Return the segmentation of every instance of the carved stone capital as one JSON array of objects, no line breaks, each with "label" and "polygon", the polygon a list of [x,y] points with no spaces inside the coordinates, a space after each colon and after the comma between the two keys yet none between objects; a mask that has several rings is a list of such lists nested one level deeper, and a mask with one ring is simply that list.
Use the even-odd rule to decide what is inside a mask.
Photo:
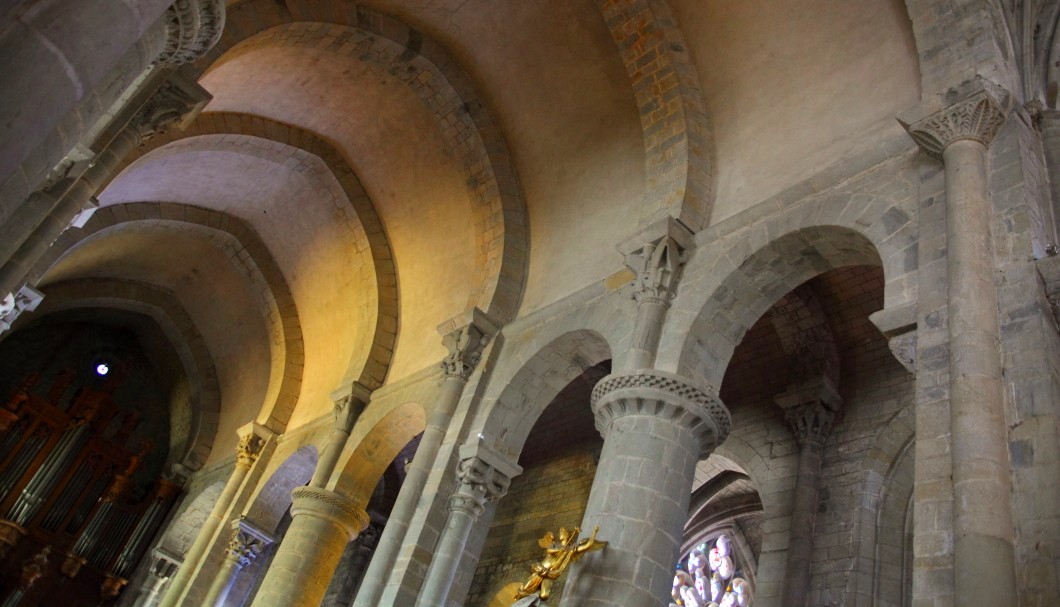
[{"label": "carved stone capital", "polygon": [[497,330],[496,323],[479,309],[475,308],[468,312],[442,324],[438,328],[443,335],[443,344],[449,353],[442,363],[442,370],[446,376],[467,380],[477,365],[484,349]]},{"label": "carved stone capital", "polygon": [[249,468],[255,463],[267,441],[272,436],[272,432],[266,428],[256,423],[251,423],[239,429],[238,434],[240,438],[236,448],[236,457],[237,465],[247,468]]},{"label": "carved stone capital", "polygon": [[22,313],[34,311],[44,298],[44,294],[28,285],[24,285],[15,292],[0,296],[0,334],[9,330]]},{"label": "carved stone capital", "polygon": [[591,405],[595,416],[597,428],[605,438],[613,420],[630,415],[649,415],[669,419],[676,424],[689,428],[700,444],[701,456],[705,457],[728,436],[731,426],[731,419],[727,409],[712,389],[699,386],[690,380],[673,374],[651,369],[636,369],[608,375],[597,383],[591,395]]},{"label": "carved stone capital", "polygon": [[915,373],[915,365],[917,349],[917,318],[915,306],[912,302],[901,305],[895,305],[873,313],[869,316],[869,320],[875,325],[888,340],[889,347],[893,355],[904,368],[911,373]]},{"label": "carved stone capital", "polygon": [[241,517],[232,523],[233,535],[226,548],[227,557],[235,562],[239,568],[246,567],[267,547],[273,542],[273,538],[269,535]]},{"label": "carved stone capital", "polygon": [[292,516],[303,515],[330,521],[348,533],[351,541],[370,524],[370,517],[365,510],[357,506],[354,502],[342,495],[328,490],[307,486],[294,489],[292,493],[293,501],[291,508]]},{"label": "carved stone capital", "polygon": [[800,445],[812,444],[822,446],[829,435],[836,413],[843,402],[835,388],[830,382],[822,380],[814,383],[794,386],[773,399],[784,411],[787,420]]},{"label": "carved stone capital", "polygon": [[226,9],[225,0],[176,0],[164,14],[164,23],[166,34],[165,48],[156,62],[165,64],[176,65],[193,62],[207,53],[219,40],[225,23]]},{"label": "carved stone capital", "polygon": [[450,510],[466,512],[476,519],[482,512],[486,503],[497,500],[505,495],[513,478],[523,471],[520,467],[482,444],[482,443],[466,445],[460,449],[460,459],[457,470],[458,487],[449,500]]},{"label": "carved stone capital", "polygon": [[132,129],[141,144],[153,137],[166,132],[173,127],[185,127],[191,123],[211,98],[210,94],[193,80],[178,73],[172,73],[155,93],[142,105],[129,122],[129,128]]},{"label": "carved stone capital", "polygon": [[625,257],[625,264],[636,274],[632,297],[637,303],[649,302],[669,304],[675,294],[684,260],[684,253],[694,247],[694,240],[689,230],[672,218],[666,218],[647,227],[631,238],[619,245],[619,250]]},{"label": "carved stone capital", "polygon": [[353,382],[351,387],[333,395],[334,401],[333,414],[335,430],[348,434],[371,398],[371,391],[366,387],[358,382]]},{"label": "carved stone capital", "polygon": [[956,87],[899,117],[899,121],[918,145],[932,157],[940,159],[946,147],[958,140],[975,140],[988,147],[1006,118],[1011,105],[1011,95],[1002,88],[984,79],[978,78]]}]

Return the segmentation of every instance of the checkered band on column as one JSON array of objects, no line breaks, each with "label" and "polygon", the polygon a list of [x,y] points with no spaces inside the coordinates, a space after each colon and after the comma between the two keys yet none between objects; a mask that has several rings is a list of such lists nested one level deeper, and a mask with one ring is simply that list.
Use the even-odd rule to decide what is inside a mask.
[{"label": "checkered band on column", "polygon": [[673,374],[651,369],[638,369],[609,375],[596,384],[591,397],[592,408],[596,419],[596,427],[606,439],[607,430],[614,420],[630,415],[648,415],[669,419],[692,430],[701,445],[701,453],[704,458],[727,437],[732,423],[727,409],[711,389],[697,386],[689,380]]},{"label": "checkered band on column", "polygon": [[293,502],[291,509],[292,517],[305,515],[330,521],[348,531],[351,540],[367,527],[370,521],[369,516],[365,510],[359,507],[346,497],[334,492],[312,487],[300,487],[292,490]]}]

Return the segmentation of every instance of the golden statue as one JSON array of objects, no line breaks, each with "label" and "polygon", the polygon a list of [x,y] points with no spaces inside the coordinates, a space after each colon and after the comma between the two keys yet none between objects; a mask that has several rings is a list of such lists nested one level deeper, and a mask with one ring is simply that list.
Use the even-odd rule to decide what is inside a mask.
[{"label": "golden statue", "polygon": [[558,541],[550,530],[537,542],[547,552],[541,561],[531,566],[532,575],[522,587],[518,589],[515,596],[517,600],[537,593],[542,601],[548,600],[553,582],[558,579],[571,563],[579,559],[583,554],[604,548],[608,542],[595,540],[599,528],[598,524],[590,537],[579,541],[580,528],[575,527],[572,532],[560,527]]}]

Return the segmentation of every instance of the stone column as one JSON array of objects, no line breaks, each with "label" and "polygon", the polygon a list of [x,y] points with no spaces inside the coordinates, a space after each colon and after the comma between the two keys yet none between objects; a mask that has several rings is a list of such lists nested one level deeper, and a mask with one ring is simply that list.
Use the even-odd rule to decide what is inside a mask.
[{"label": "stone column", "polygon": [[369,524],[368,514],[349,499],[335,492],[313,487],[301,487],[293,490],[292,519],[291,524],[269,568],[253,603],[253,607],[319,607],[341,556],[348,542],[356,538]]},{"label": "stone column", "polygon": [[484,313],[476,308],[466,317],[460,317],[449,322],[458,326],[454,330],[450,324],[444,324],[438,328],[444,333],[443,342],[450,352],[442,364],[444,379],[439,395],[431,410],[425,430],[368,568],[354,603],[354,607],[376,607],[390,571],[396,559],[427,480],[468,379],[478,363],[483,349],[497,330],[495,323]]},{"label": "stone column", "polygon": [[654,364],[664,320],[679,279],[683,252],[691,249],[694,244],[691,233],[672,218],[668,218],[647,227],[618,247],[624,255],[627,266],[637,274],[632,295],[637,304],[637,316],[630,348],[625,364],[626,369],[651,368]]},{"label": "stone column", "polygon": [[165,79],[115,134],[82,175],[71,184],[64,182],[59,186],[32,194],[0,228],[0,258],[3,262],[0,272],[0,297],[17,289],[27,278],[28,272],[49,247],[70,224],[76,215],[91,205],[91,200],[101,186],[114,174],[131,151],[152,137],[173,127],[189,124],[212,97],[195,82],[179,73],[174,72],[158,76]]},{"label": "stone column", "polygon": [[457,476],[459,483],[456,490],[449,500],[449,515],[427,572],[423,587],[416,603],[416,607],[443,607],[446,603],[453,580],[462,559],[466,543],[473,526],[483,512],[487,502],[497,500],[506,493],[512,479],[522,472],[522,468],[479,443],[461,446]]},{"label": "stone column", "polygon": [[999,313],[991,230],[993,214],[988,178],[988,146],[1005,120],[1010,101],[1009,93],[985,80],[979,79],[965,83],[902,117],[902,122],[923,150],[944,163],[946,188],[950,417],[954,502],[955,603],[961,605],[990,605],[1011,604],[1017,595],[1014,555],[1014,535],[1011,508],[1007,431],[1001,371]]},{"label": "stone column", "polygon": [[655,370],[639,369],[616,373],[603,378],[593,390],[591,400],[597,426],[605,440],[582,525],[585,530],[599,524],[598,538],[609,543],[603,551],[585,559],[573,567],[559,607],[658,607],[669,594],[686,522],[696,462],[705,458],[729,434],[730,415],[714,392],[683,377]]},{"label": "stone column", "polygon": [[353,382],[349,393],[336,397],[333,412],[334,419],[332,429],[329,435],[328,441],[318,462],[309,486],[323,488],[332,475],[356,421],[370,399],[371,391],[358,382]]},{"label": "stone column", "polygon": [[232,523],[233,535],[226,548],[226,553],[222,568],[218,572],[203,602],[204,606],[211,607],[223,605],[241,570],[248,565],[268,546],[273,542],[273,538],[242,517]]},{"label": "stone column", "polygon": [[819,499],[819,481],[823,447],[831,430],[833,420],[840,401],[833,388],[826,384],[815,388],[790,391],[778,396],[775,400],[784,411],[799,446],[799,458],[791,519],[782,605],[793,607],[805,607],[809,592],[810,577],[814,532]]},{"label": "stone column", "polygon": [[219,528],[225,519],[235,496],[243,484],[250,469],[257,459],[265,443],[273,435],[270,431],[254,422],[239,429],[240,440],[237,446],[236,465],[221,494],[188,551],[184,556],[183,563],[160,604],[163,607],[174,607],[180,603],[190,582],[209,548]]},{"label": "stone column", "polygon": [[134,603],[134,607],[151,607],[163,587],[176,572],[180,566],[180,560],[158,548],[152,556],[153,562],[148,574]]}]

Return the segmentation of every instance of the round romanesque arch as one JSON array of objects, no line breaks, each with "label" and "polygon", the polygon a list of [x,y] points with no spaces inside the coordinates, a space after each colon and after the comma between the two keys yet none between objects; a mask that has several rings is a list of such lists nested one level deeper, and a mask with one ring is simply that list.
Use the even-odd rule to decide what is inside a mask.
[{"label": "round romanesque arch", "polygon": [[[263,157],[281,164],[295,162],[298,171],[310,173],[317,169],[313,160],[319,160],[337,183],[349,202],[349,206],[336,209],[353,248],[365,261],[354,268],[372,309],[363,322],[369,323],[366,331],[374,337],[351,355],[345,380],[374,388],[382,385],[392,362],[399,321],[399,288],[393,253],[385,229],[373,204],[347,159],[331,142],[307,130],[260,116],[229,112],[205,112],[183,131],[170,131],[151,140],[128,157],[116,177],[147,159],[159,159],[161,155],[203,150],[224,150]],[[276,144],[289,148],[278,150]]]},{"label": "round romanesque arch", "polygon": [[296,4],[278,11],[270,0],[250,0],[230,9],[227,27],[218,45],[194,66],[204,73],[239,55],[260,46],[291,45],[317,47],[374,65],[409,86],[436,118],[449,149],[464,170],[471,200],[475,227],[475,266],[467,307],[478,307],[504,323],[515,317],[525,286],[528,258],[529,237],[523,193],[503,135],[466,73],[441,45],[395,19],[360,5],[336,2]]},{"label": "round romanesque arch", "polygon": [[[362,509],[366,508],[376,486],[386,470],[405,446],[426,428],[426,413],[419,403],[406,402],[383,412],[359,440],[348,443],[354,447],[347,448],[348,456],[338,467],[328,485],[332,490],[350,499]],[[369,423],[378,413],[366,411],[361,418]]]},{"label": "round romanesque arch", "polygon": [[[216,435],[220,416],[221,392],[213,360],[202,336],[175,294],[163,288],[129,280],[107,279],[74,279],[48,285],[43,290],[46,297],[42,304],[28,320],[36,320],[57,312],[89,308],[109,308],[136,313],[149,317],[163,334],[179,360],[190,388],[188,411],[172,411],[172,420],[187,420],[187,436],[170,449],[167,464],[178,463],[192,471],[199,470],[209,457]],[[175,423],[172,430],[176,433],[181,424]]]},{"label": "round romanesque arch", "polygon": [[38,281],[67,254],[91,239],[103,238],[117,230],[130,229],[146,223],[156,227],[175,230],[191,237],[204,240],[226,253],[233,266],[242,270],[258,288],[260,312],[269,329],[272,341],[271,397],[263,404],[259,418],[274,431],[282,432],[294,410],[300,390],[304,360],[300,322],[285,278],[263,242],[248,224],[230,215],[207,209],[172,203],[128,203],[106,207],[97,211],[81,230],[67,230],[38,262],[31,271],[31,280]]}]

